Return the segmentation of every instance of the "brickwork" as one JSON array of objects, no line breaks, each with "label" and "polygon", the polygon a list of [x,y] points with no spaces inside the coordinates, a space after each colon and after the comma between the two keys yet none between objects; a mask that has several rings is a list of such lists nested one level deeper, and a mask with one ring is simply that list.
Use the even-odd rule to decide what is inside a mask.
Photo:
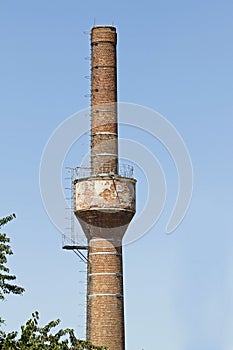
[{"label": "brickwork", "polygon": [[125,348],[124,339],[124,319],[123,284],[122,255],[122,247],[115,247],[112,242],[104,239],[95,239],[95,238],[89,241],[89,253],[88,276],[87,311],[87,337],[91,340],[93,344],[107,346],[111,350],[122,350]]},{"label": "brickwork", "polygon": [[74,212],[88,240],[87,296],[87,337],[94,345],[107,346],[109,350],[125,350],[124,317],[123,282],[122,255],[122,239],[127,228],[135,213],[135,179],[118,175],[118,150],[117,117],[116,41],[116,29],[112,27],[93,27],[91,34],[92,56],[92,75],[91,88],[92,92],[91,105],[92,109],[91,116],[91,165],[92,169],[91,176],[75,180],[74,185]]},{"label": "brickwork", "polygon": [[[113,178],[106,176],[97,176],[74,181],[74,211],[88,239],[91,239],[93,235],[104,238],[110,235],[114,238],[115,237],[122,239],[127,227],[135,213],[135,185],[136,181],[134,179],[117,176]],[[109,228],[111,228],[111,232],[109,233]]]},{"label": "brickwork", "polygon": [[118,154],[117,131],[117,109],[116,105],[117,99],[117,88],[116,53],[116,43],[117,39],[116,30],[114,27],[93,27],[91,34],[91,96],[92,116],[91,139],[91,160],[93,171],[96,174],[102,166],[108,166],[110,172],[117,174],[118,166]]}]

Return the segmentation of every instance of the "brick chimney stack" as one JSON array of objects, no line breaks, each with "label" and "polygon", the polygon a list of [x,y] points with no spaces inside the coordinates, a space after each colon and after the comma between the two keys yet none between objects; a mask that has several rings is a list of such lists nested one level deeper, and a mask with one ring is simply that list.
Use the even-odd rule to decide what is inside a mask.
[{"label": "brick chimney stack", "polygon": [[118,163],[117,103],[117,82],[116,49],[117,36],[115,27],[109,26],[98,26],[91,29],[91,37],[92,58],[91,69],[91,166],[89,176],[77,178],[74,182],[74,212],[87,238],[88,244],[87,291],[87,340],[98,346],[107,346],[109,350],[125,350],[124,315],[122,249],[122,240],[126,230],[135,213],[135,180],[131,171],[131,167],[121,167]]},{"label": "brick chimney stack", "polygon": [[117,77],[116,54],[116,49],[117,39],[116,28],[103,26],[93,27],[91,33],[91,106],[92,110],[91,127],[91,164],[94,174],[104,172],[112,172],[116,174],[118,173],[118,157],[117,112]]}]

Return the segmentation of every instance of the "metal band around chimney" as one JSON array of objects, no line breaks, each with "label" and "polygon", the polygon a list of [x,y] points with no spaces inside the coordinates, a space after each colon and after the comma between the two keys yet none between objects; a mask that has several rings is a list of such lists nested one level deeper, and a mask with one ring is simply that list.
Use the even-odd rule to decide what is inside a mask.
[{"label": "metal band around chimney", "polygon": [[115,272],[104,272],[100,273],[89,273],[88,276],[100,276],[109,275],[113,275],[117,277],[123,277],[123,274]]},{"label": "metal band around chimney", "polygon": [[119,293],[113,294],[108,293],[104,294],[89,294],[88,297],[97,297],[101,296],[105,297],[107,296],[108,298],[108,296],[120,298],[123,298],[123,295]]},{"label": "metal band around chimney", "polygon": [[93,255],[114,255],[121,256],[122,254],[118,252],[93,252],[88,254],[92,256]]}]

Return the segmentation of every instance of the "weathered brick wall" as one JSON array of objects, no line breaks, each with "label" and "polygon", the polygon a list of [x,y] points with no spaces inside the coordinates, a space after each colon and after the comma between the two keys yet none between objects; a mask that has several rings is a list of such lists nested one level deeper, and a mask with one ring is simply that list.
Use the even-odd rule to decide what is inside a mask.
[{"label": "weathered brick wall", "polygon": [[89,259],[88,270],[87,317],[87,338],[91,340],[94,345],[107,345],[109,350],[125,350],[124,329],[123,278],[122,263],[122,250],[121,246],[115,247],[110,240],[107,240],[98,238],[94,238],[89,241],[89,246],[88,261]]},{"label": "weathered brick wall", "polygon": [[136,182],[134,179],[117,176],[112,177],[108,176],[97,176],[88,178],[78,179],[74,182],[74,212],[80,223],[89,241],[94,236],[103,237],[114,237],[122,239],[127,227],[135,213],[135,186]]},{"label": "weathered brick wall", "polygon": [[95,345],[105,345],[110,350],[125,350],[124,318],[123,283],[122,258],[122,238],[135,212],[135,180],[127,177],[117,176],[118,170],[117,99],[116,47],[116,29],[112,27],[93,27],[91,34],[92,57],[91,102],[92,111],[91,132],[91,162],[92,170],[91,177],[78,179],[74,182],[74,211],[84,231],[88,241],[87,301],[87,338]]},{"label": "weathered brick wall", "polygon": [[117,100],[117,77],[116,54],[116,43],[117,39],[116,30],[114,27],[93,27],[91,34],[91,96],[92,116],[91,139],[91,161],[93,170],[93,174],[97,174],[101,172],[101,167],[109,168],[109,172],[117,174],[118,170],[118,159],[117,124],[117,108],[116,104]]}]

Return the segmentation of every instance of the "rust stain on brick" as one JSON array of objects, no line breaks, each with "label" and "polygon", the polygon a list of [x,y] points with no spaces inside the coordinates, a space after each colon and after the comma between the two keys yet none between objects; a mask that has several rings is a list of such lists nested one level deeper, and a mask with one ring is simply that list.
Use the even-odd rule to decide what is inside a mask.
[{"label": "rust stain on brick", "polygon": [[88,256],[87,305],[87,339],[95,345],[105,345],[110,350],[125,350],[123,284],[122,257],[122,238],[135,212],[135,179],[118,176],[118,142],[117,103],[117,82],[116,49],[117,36],[115,27],[109,26],[98,26],[92,28],[91,37],[92,58],[91,71],[91,177],[83,179],[76,180],[74,184],[74,212],[86,235],[88,242]]},{"label": "rust stain on brick", "polygon": [[104,200],[109,201],[110,200],[112,196],[112,192],[108,189],[106,189],[100,194],[98,195],[104,199]]}]

